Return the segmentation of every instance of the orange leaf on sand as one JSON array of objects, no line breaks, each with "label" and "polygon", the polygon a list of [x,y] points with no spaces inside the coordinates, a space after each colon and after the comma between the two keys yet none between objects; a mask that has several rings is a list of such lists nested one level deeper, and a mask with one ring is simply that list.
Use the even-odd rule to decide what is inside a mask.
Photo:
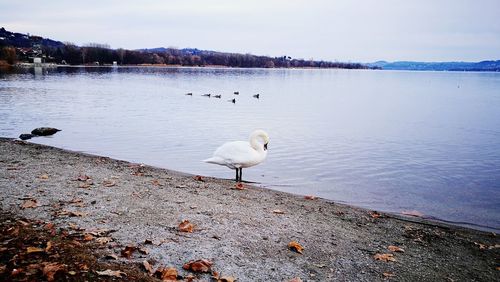
[{"label": "orange leaf on sand", "polygon": [[54,263],[50,263],[45,265],[43,269],[43,274],[47,279],[49,281],[54,281],[54,275],[59,271],[64,270],[65,266],[57,263],[55,261]]},{"label": "orange leaf on sand", "polygon": [[378,253],[374,255],[375,260],[379,260],[387,262],[392,261],[396,261],[396,260],[393,255],[394,254],[382,254]]},{"label": "orange leaf on sand", "polygon": [[233,282],[237,280],[234,277],[230,276],[224,276],[219,278],[218,277],[217,282]]},{"label": "orange leaf on sand", "polygon": [[49,176],[47,174],[43,174],[39,176],[39,179],[45,180],[49,179]]},{"label": "orange leaf on sand", "polygon": [[86,233],[88,234],[85,234],[83,240],[86,241],[92,241],[94,238],[94,236],[90,234]]},{"label": "orange leaf on sand", "polygon": [[127,276],[127,274],[123,272],[118,270],[116,271],[110,270],[112,269],[108,269],[104,271],[96,271],[96,273],[100,276],[108,276],[113,277],[122,278],[122,274],[124,276]]},{"label": "orange leaf on sand", "polygon": [[236,183],[233,189],[238,190],[243,190],[245,189],[243,183],[239,182],[240,183]]},{"label": "orange leaf on sand", "polygon": [[391,245],[387,247],[389,248],[388,249],[393,252],[405,252],[404,249],[401,248],[396,246]]},{"label": "orange leaf on sand", "polygon": [[177,279],[178,273],[176,269],[177,268],[171,267],[165,268],[161,267],[156,270],[155,275],[156,277],[161,279],[163,281],[178,281]]},{"label": "orange leaf on sand", "polygon": [[278,214],[285,214],[285,212],[281,210],[277,209],[276,209],[272,211],[273,213]]},{"label": "orange leaf on sand", "polygon": [[27,247],[27,252],[28,254],[33,253],[44,252],[45,250],[41,248],[35,247]]},{"label": "orange leaf on sand", "polygon": [[37,200],[35,199],[28,199],[24,201],[22,205],[21,203],[21,209],[31,208],[35,208],[38,207]]},{"label": "orange leaf on sand", "polygon": [[304,249],[299,243],[295,241],[292,241],[288,244],[288,248],[293,251],[298,253],[302,254]]},{"label": "orange leaf on sand", "polygon": [[372,218],[380,218],[382,215],[376,211],[372,211],[369,213]]},{"label": "orange leaf on sand", "polygon": [[127,246],[126,248],[121,251],[121,255],[124,257],[129,258],[127,259],[131,258],[132,254],[137,248],[134,246]]},{"label": "orange leaf on sand", "polygon": [[183,220],[179,225],[178,227],[181,232],[187,232],[192,233],[194,228],[194,225],[187,220]]},{"label": "orange leaf on sand", "polygon": [[318,197],[311,195],[307,195],[303,197],[306,199],[309,200],[314,200]]},{"label": "orange leaf on sand", "polygon": [[407,211],[402,211],[401,214],[410,216],[419,217],[424,217],[424,214],[416,210],[411,210]]},{"label": "orange leaf on sand", "polygon": [[195,272],[210,272],[211,268],[211,267],[213,264],[211,261],[203,259],[198,260],[192,261],[191,261],[183,265],[183,269],[188,270]]}]

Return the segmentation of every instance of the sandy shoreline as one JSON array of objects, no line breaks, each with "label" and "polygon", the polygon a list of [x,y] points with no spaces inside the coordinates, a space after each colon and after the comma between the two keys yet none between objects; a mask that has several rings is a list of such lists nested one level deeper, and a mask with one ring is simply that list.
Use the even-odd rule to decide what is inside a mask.
[{"label": "sandy shoreline", "polygon": [[[125,245],[142,246],[146,240],[151,240],[148,254],[137,253],[124,261],[141,262],[148,258],[155,266],[174,266],[184,276],[190,273],[181,269],[183,264],[191,260],[206,259],[213,261],[213,269],[242,281],[287,281],[298,276],[304,281],[375,281],[389,279],[399,281],[432,280],[459,281],[496,281],[500,273],[500,239],[496,234],[420,220],[410,221],[391,215],[372,216],[369,211],[318,199],[310,200],[303,197],[246,185],[244,190],[237,190],[233,181],[204,177],[200,180],[191,175],[95,156],[77,153],[46,146],[0,138],[0,208],[28,218],[53,222],[61,226],[78,226],[85,229],[109,229],[114,243],[105,252],[119,254]],[[178,225],[185,218],[195,225],[193,233],[179,232]],[[304,248],[303,254],[292,252],[286,247],[290,241],[298,241]],[[374,259],[376,254],[392,254],[396,261],[383,261]],[[35,199],[38,207],[21,209],[21,205],[30,199]],[[210,274],[195,274],[202,281],[210,280]],[[389,246],[399,246],[404,252],[388,251]],[[77,179],[86,175],[92,179]]]}]

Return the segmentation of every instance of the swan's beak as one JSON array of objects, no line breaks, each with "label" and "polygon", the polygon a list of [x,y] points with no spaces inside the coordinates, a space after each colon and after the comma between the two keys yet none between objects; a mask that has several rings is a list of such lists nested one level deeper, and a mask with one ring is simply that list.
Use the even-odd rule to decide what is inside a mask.
[{"label": "swan's beak", "polygon": [[267,147],[268,143],[265,143],[264,146],[264,150],[267,150]]}]

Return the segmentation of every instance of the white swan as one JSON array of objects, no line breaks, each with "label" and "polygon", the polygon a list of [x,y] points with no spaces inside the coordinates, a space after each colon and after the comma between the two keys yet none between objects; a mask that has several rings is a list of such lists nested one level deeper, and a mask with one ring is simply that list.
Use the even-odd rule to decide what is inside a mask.
[{"label": "white swan", "polygon": [[269,142],[268,134],[262,130],[255,130],[250,136],[249,142],[243,141],[238,141],[228,142],[217,148],[212,157],[208,159],[204,160],[204,162],[226,166],[231,169],[236,169],[236,181],[242,181],[242,169],[256,165],[264,161],[267,155],[267,146]]}]

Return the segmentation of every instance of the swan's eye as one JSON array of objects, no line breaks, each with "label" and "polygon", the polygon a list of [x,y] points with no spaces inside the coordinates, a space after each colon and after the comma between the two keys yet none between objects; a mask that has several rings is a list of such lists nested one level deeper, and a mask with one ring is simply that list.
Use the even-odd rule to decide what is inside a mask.
[{"label": "swan's eye", "polygon": [[267,147],[268,143],[265,143],[264,146],[264,150],[267,150]]}]

